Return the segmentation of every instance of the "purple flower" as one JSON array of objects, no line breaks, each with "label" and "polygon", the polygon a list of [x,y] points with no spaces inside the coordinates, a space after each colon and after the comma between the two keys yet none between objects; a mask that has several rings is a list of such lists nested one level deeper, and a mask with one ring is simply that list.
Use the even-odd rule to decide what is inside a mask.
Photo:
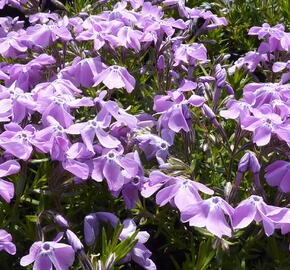
[{"label": "purple flower", "polygon": [[288,143],[290,142],[290,137],[286,130],[282,126],[282,120],[280,116],[274,113],[269,113],[265,114],[256,109],[253,109],[253,116],[245,117],[241,119],[241,125],[243,129],[253,132],[253,142],[257,144],[257,146],[262,146],[267,145],[270,141],[273,132],[281,139],[284,140]]},{"label": "purple flower", "polygon": [[131,209],[136,208],[136,202],[140,202],[138,194],[140,189],[143,184],[144,180],[144,171],[142,167],[141,161],[137,151],[134,151],[136,152],[126,154],[124,158],[122,160],[123,165],[126,164],[126,166],[127,170],[124,170],[124,185],[122,188],[122,195],[127,208]]},{"label": "purple flower", "polygon": [[227,119],[236,119],[240,117],[242,118],[246,118],[246,117],[251,115],[252,108],[251,105],[245,102],[240,100],[241,101],[234,100],[230,100],[227,104],[227,110],[221,110],[220,113],[221,116]]},{"label": "purple flower", "polygon": [[70,142],[66,133],[67,133],[65,129],[61,126],[57,120],[55,120],[52,116],[48,116],[47,119],[47,123],[50,125],[47,127],[45,127],[40,130],[36,131],[35,135],[33,139],[33,145],[37,147],[41,152],[47,153],[49,152],[52,160],[62,160],[64,153],[70,146]]},{"label": "purple flower", "polygon": [[251,83],[251,84],[246,85],[243,90],[243,95],[246,102],[252,105],[253,108],[258,108],[275,100],[288,100],[285,96],[285,92],[289,90],[289,86],[284,87],[276,83],[262,84]]},{"label": "purple flower", "polygon": [[16,58],[23,57],[28,47],[24,45],[20,38],[21,38],[21,34],[16,32],[9,32],[7,36],[2,38],[0,38],[0,53],[3,57],[8,58]]},{"label": "purple flower", "polygon": [[271,186],[279,186],[282,192],[286,192],[285,193],[290,191],[290,162],[285,161],[281,160],[277,160],[265,168],[266,173],[264,177],[266,178],[267,183]]},{"label": "purple flower", "polygon": [[9,153],[10,153],[16,157],[25,161],[29,159],[33,150],[32,146],[33,142],[32,140],[34,136],[35,130],[35,128],[31,125],[27,125],[23,130],[18,124],[14,123],[9,123],[11,124],[4,125],[6,131],[2,132],[0,136],[0,146],[4,149]]},{"label": "purple flower", "polygon": [[[201,183],[180,177],[176,177],[168,179],[164,179],[163,182],[165,181],[165,187],[159,191],[156,195],[156,203],[161,206],[162,206],[169,202],[173,205],[177,207],[181,212],[188,207],[187,206],[202,200],[198,192],[200,191],[206,194],[213,195],[214,192]],[[151,180],[154,175],[150,174],[149,179]],[[154,181],[154,185],[159,184]]]},{"label": "purple flower", "polygon": [[28,27],[26,33],[26,37],[27,37],[29,41],[31,41],[33,45],[37,45],[43,48],[47,47],[49,45],[53,42],[60,38],[65,41],[68,41],[72,39],[72,38],[71,34],[67,28],[65,23],[63,21],[59,20],[57,24],[56,23],[48,24],[41,24],[43,25],[38,24]]},{"label": "purple flower", "polygon": [[275,227],[275,221],[266,216],[273,211],[279,209],[278,207],[270,206],[265,203],[261,197],[253,195],[244,200],[236,207],[232,217],[232,223],[234,229],[243,228],[247,227],[254,219],[257,222],[262,222],[264,227],[265,232],[267,236],[273,234]]},{"label": "purple flower", "polygon": [[70,172],[77,177],[83,180],[87,179],[89,175],[89,166],[86,162],[87,160],[92,158],[93,154],[89,151],[87,149],[84,144],[80,143],[74,143],[65,153],[63,156],[62,161],[62,165],[64,169]]},{"label": "purple flower", "polygon": [[158,121],[159,125],[163,126],[165,128],[170,129],[175,132],[179,132],[182,128],[186,132],[190,131],[189,125],[190,127],[191,115],[187,104],[197,107],[201,106],[205,102],[205,98],[194,94],[186,101],[184,94],[178,91],[168,91],[168,94],[164,96],[160,96],[158,95],[154,97],[154,105],[153,109],[158,113],[162,114]]},{"label": "purple flower", "polygon": [[84,123],[80,123],[74,124],[67,128],[67,133],[72,134],[81,134],[83,142],[87,147],[89,151],[94,152],[93,145],[94,137],[96,136],[97,137],[99,142],[103,147],[110,148],[115,148],[119,146],[120,145],[120,141],[113,136],[109,134],[104,131],[104,128],[108,126],[109,123],[105,123],[108,121],[101,121],[104,120],[99,118],[101,118],[101,114],[97,114],[99,115],[94,119]]},{"label": "purple flower", "polygon": [[133,49],[138,52],[139,50],[140,52],[141,46],[140,41],[143,35],[143,33],[141,31],[132,29],[132,28],[128,26],[124,26],[119,29],[119,30],[116,37],[112,35],[107,36],[107,39],[115,46],[113,47],[122,46],[126,48],[130,48]]},{"label": "purple flower", "polygon": [[17,82],[15,80],[10,87],[6,89],[1,93],[2,95],[0,103],[3,107],[1,112],[2,116],[4,119],[1,121],[5,121],[5,117],[10,116],[12,117],[12,121],[18,123],[20,123],[28,114],[32,114],[35,110],[37,105],[33,99],[31,93],[27,93],[25,92],[21,89],[17,87],[16,86]]},{"label": "purple flower", "polygon": [[42,119],[44,123],[47,123],[47,117],[50,116],[54,117],[60,124],[66,128],[73,124],[74,117],[70,114],[71,108],[78,108],[84,106],[93,106],[93,101],[87,97],[83,97],[79,99],[75,99],[72,95],[56,95],[52,96],[42,96],[37,99],[38,106],[37,106],[36,110],[42,114]]},{"label": "purple flower", "polygon": [[124,184],[124,177],[122,173],[122,171],[123,165],[121,161],[122,157],[121,153],[116,151],[117,150],[106,150],[101,157],[95,158],[93,161],[93,168],[91,178],[99,182],[103,180],[104,177],[106,179],[108,184],[109,190],[114,191],[119,191],[122,187]]},{"label": "purple flower", "polygon": [[80,85],[86,87],[91,87],[94,83],[94,76],[95,76],[103,71],[106,67],[106,65],[102,63],[100,57],[80,59],[79,57],[76,57],[73,62],[72,65],[65,68],[60,71],[57,76],[60,78],[66,79],[71,81],[75,86],[79,87]]},{"label": "purple flower", "polygon": [[174,55],[175,65],[179,65],[181,62],[193,65],[196,61],[197,60],[202,61],[206,61],[207,59],[207,51],[204,45],[202,44],[193,43],[191,44],[180,44],[175,51]]},{"label": "purple flower", "polygon": [[40,21],[41,24],[47,24],[50,20],[55,21],[57,21],[59,18],[58,14],[54,13],[46,13],[38,12],[40,13],[33,14],[29,16],[29,21],[31,24],[35,24],[36,22]]},{"label": "purple flower", "polygon": [[[148,257],[150,257],[152,253],[145,247],[144,243],[146,243],[150,236],[148,232],[144,231],[139,231],[134,239],[138,240],[137,244],[133,247],[132,251],[125,257],[124,261],[129,261],[130,259],[134,261],[138,264],[145,269],[150,270],[156,270],[156,266],[153,261]],[[127,219],[123,221],[124,227],[120,235],[119,240],[123,240],[131,236],[136,231],[137,227],[135,223],[132,219]]]},{"label": "purple flower", "polygon": [[162,129],[161,133],[161,137],[158,136],[154,134],[148,133],[150,132],[141,132],[136,134],[136,138],[139,142],[139,147],[144,151],[145,155],[148,160],[152,159],[155,156],[159,164],[163,164],[166,160],[166,159],[169,154],[169,146],[173,144],[174,137],[175,133],[173,131],[166,129]]},{"label": "purple flower", "polygon": [[15,82],[15,86],[18,87],[24,91],[28,91],[35,85],[40,81],[41,77],[44,74],[40,71],[49,65],[53,64],[56,62],[54,58],[53,57],[46,54],[42,54],[37,57],[26,64],[14,64],[9,70],[9,76],[10,74],[9,80],[6,80],[6,86],[10,86]]},{"label": "purple flower", "polygon": [[231,237],[231,226],[227,222],[225,218],[225,214],[228,215],[229,219],[232,220],[232,216],[235,210],[225,201],[219,197],[212,197],[212,198],[205,200],[198,201],[194,203],[189,205],[181,211],[181,222],[189,222],[190,226],[202,227],[206,227],[207,230],[220,238],[224,235]]},{"label": "purple flower", "polygon": [[9,233],[2,229],[0,229],[0,250],[4,250],[10,254],[13,255],[16,253],[16,247],[12,241],[12,237]]},{"label": "purple flower", "polygon": [[189,15],[187,9],[185,5],[185,1],[183,0],[166,0],[162,2],[163,4],[167,6],[171,6],[173,5],[177,6],[178,10],[180,16],[183,17],[187,18]]},{"label": "purple flower", "polygon": [[74,251],[72,247],[66,244],[51,241],[47,242],[43,242],[39,241],[34,243],[31,247],[28,255],[21,258],[20,263],[21,266],[26,266],[34,262],[33,269],[38,270],[51,270],[53,265],[57,270],[69,270],[69,267],[73,264],[74,260]]},{"label": "purple flower", "polygon": [[38,84],[31,92],[32,93],[35,100],[38,101],[38,99],[43,97],[46,98],[54,96],[70,95],[75,96],[73,95],[82,93],[82,91],[75,87],[73,83],[71,81],[64,79],[57,79],[51,82],[47,82]]},{"label": "purple flower", "polygon": [[265,23],[261,26],[263,27],[256,27],[258,26],[251,27],[248,33],[250,35],[258,35],[258,38],[261,39],[264,37],[268,37],[269,36],[274,37],[278,39],[281,39],[284,35],[284,26],[281,24],[279,24],[273,27],[269,27],[271,26],[267,23]]},{"label": "purple flower", "polygon": [[9,203],[12,198],[13,198],[14,194],[14,187],[13,183],[6,181],[2,179],[1,178],[12,174],[18,173],[20,170],[20,166],[16,161],[12,160],[4,162],[0,165],[0,194],[5,201]]},{"label": "purple flower", "polygon": [[276,73],[277,72],[279,72],[285,69],[286,67],[289,71],[290,69],[290,61],[286,61],[288,62],[275,62],[272,67],[272,71]]},{"label": "purple flower", "polygon": [[129,74],[129,73],[126,68],[115,65],[109,67],[94,77],[95,84],[92,86],[96,86],[101,82],[102,82],[110,89],[119,88],[123,88],[123,87],[127,90],[128,94],[132,92],[135,86],[135,78]]},{"label": "purple flower", "polygon": [[239,163],[238,165],[238,169],[236,178],[234,186],[231,193],[231,200],[235,197],[237,190],[240,185],[243,175],[247,170],[249,170],[254,174],[254,178],[256,187],[260,192],[262,191],[262,187],[260,183],[259,175],[260,169],[261,167],[257,158],[255,154],[254,153],[249,151],[241,158]]},{"label": "purple flower", "polygon": [[99,212],[95,213],[92,213],[86,216],[84,220],[84,232],[85,240],[88,245],[92,245],[94,242],[96,237],[99,235],[100,231],[100,222],[108,222],[114,227],[116,227],[118,220],[118,219],[114,214],[107,212]]}]

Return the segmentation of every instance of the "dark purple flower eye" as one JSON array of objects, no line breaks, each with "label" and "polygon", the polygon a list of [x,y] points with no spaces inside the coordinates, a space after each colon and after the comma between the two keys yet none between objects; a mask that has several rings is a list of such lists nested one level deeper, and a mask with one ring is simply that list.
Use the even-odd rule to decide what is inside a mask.
[{"label": "dark purple flower eye", "polygon": [[212,202],[215,204],[219,203],[219,199],[220,198],[216,197],[212,199]]},{"label": "dark purple flower eye", "polygon": [[140,177],[138,176],[137,176],[132,179],[132,183],[135,185],[138,185],[140,181]]},{"label": "dark purple flower eye", "polygon": [[166,143],[161,143],[160,147],[163,149],[166,149],[167,147]]},{"label": "dark purple flower eye", "polygon": [[253,196],[253,200],[256,201],[260,201],[261,199],[261,198],[257,196]]},{"label": "dark purple flower eye", "polygon": [[50,245],[48,243],[44,243],[42,247],[42,249],[46,250],[46,251],[50,250]]},{"label": "dark purple flower eye", "polygon": [[114,159],[115,155],[115,154],[111,152],[108,154],[108,158],[113,159]]}]

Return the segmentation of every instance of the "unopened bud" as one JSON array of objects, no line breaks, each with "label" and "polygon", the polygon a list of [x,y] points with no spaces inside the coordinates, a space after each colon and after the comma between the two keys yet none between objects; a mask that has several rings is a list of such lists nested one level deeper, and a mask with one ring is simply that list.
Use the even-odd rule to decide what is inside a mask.
[{"label": "unopened bud", "polygon": [[249,161],[250,171],[255,174],[259,173],[261,167],[258,160],[256,156],[253,152],[249,152],[250,156],[249,157]]},{"label": "unopened bud", "polygon": [[69,227],[69,225],[66,219],[62,216],[60,214],[56,214],[54,217],[55,222],[62,227]]},{"label": "unopened bud", "polygon": [[165,67],[165,57],[162,55],[160,55],[157,61],[157,68],[161,71],[163,71]]},{"label": "unopened bud", "polygon": [[249,160],[249,153],[247,152],[241,159],[238,165],[238,172],[244,173],[244,172],[248,170]]},{"label": "unopened bud", "polygon": [[83,249],[84,247],[80,240],[79,239],[71,230],[67,229],[66,233],[69,244],[72,246],[75,251],[78,251]]}]

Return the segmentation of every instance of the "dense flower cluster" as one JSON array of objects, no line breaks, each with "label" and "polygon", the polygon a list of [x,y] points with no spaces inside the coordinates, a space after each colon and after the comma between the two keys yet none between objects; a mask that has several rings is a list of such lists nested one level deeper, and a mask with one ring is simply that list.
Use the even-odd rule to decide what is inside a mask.
[{"label": "dense flower cluster", "polygon": [[[156,203],[161,207],[168,203],[179,210],[181,222],[189,222],[190,226],[203,227],[219,238],[226,236],[231,237],[234,231],[248,226],[252,221],[261,222],[268,237],[278,228],[284,235],[290,231],[290,208],[267,204],[266,194],[260,180],[262,174],[270,186],[278,186],[282,194],[290,191],[290,163],[285,160],[277,160],[261,170],[261,160],[254,152],[244,151],[237,168],[236,179],[228,197],[213,196],[215,188],[206,186],[206,180],[180,175],[169,174],[172,165],[168,161],[173,155],[170,150],[179,135],[190,136],[194,123],[199,122],[199,117],[204,118],[220,132],[222,138],[228,140],[227,132],[219,120],[219,115],[227,119],[236,119],[244,133],[253,132],[253,142],[259,147],[274,145],[283,149],[290,146],[290,85],[286,84],[290,77],[289,51],[290,47],[290,35],[281,24],[270,28],[268,24],[250,29],[249,34],[264,40],[256,52],[250,52],[234,64],[228,71],[232,74],[244,65],[252,73],[258,68],[269,68],[282,79],[278,82],[251,83],[244,86],[242,99],[234,100],[234,91],[227,80],[227,69],[220,63],[215,63],[210,74],[199,75],[210,66],[206,46],[198,41],[190,42],[192,35],[192,24],[199,18],[203,23],[198,30],[198,35],[228,24],[226,20],[206,11],[186,7],[183,1],[165,1],[160,5],[149,2],[125,0],[117,3],[112,10],[106,10],[98,14],[81,13],[74,17],[60,16],[55,13],[36,13],[29,17],[30,25],[25,29],[23,22],[7,17],[0,20],[0,55],[4,58],[14,60],[0,63],[0,79],[3,83],[0,87],[0,120],[1,124],[0,145],[2,152],[0,168],[0,177],[3,178],[21,172],[21,167],[41,153],[60,165],[59,174],[69,173],[77,184],[87,180],[104,181],[114,197],[122,196],[127,209],[134,209],[140,201],[140,197],[149,198],[156,192]],[[73,265],[75,256],[84,253],[85,248],[74,232],[69,229],[70,225],[61,215],[47,212],[62,229],[53,241],[44,241],[44,237],[32,245],[28,255],[21,258],[20,265],[25,266],[34,263],[34,269],[68,269]],[[160,89],[153,102],[154,115],[143,113],[132,113],[111,97],[124,87],[126,95],[139,91],[140,76],[149,71],[144,67],[135,70],[126,59],[133,56],[135,60],[145,56],[150,49],[156,53],[153,60]],[[84,220],[84,236],[87,246],[93,245],[100,232],[100,222],[109,222],[113,227],[117,227],[118,219],[114,214],[106,212],[96,212],[87,215]],[[121,262],[125,263],[132,260],[145,269],[156,269],[154,262],[150,259],[151,253],[145,246],[150,233],[139,230],[135,237],[137,243]],[[247,170],[254,175],[254,194],[234,205],[237,191]],[[14,198],[14,186],[12,182],[0,179],[0,195],[8,203]],[[10,234],[1,229],[0,238],[0,248],[14,255],[16,250]],[[133,235],[137,229],[137,224],[131,219],[125,219],[119,240],[123,241]],[[177,8],[181,19],[165,17],[164,7]],[[7,3],[21,9],[29,1],[1,1],[0,9]],[[141,154],[148,160],[154,160],[160,170],[149,168],[142,163]],[[226,110],[221,110],[221,97],[225,94],[231,97]],[[83,44],[91,46],[92,50],[81,50]],[[282,151],[289,159],[289,152]],[[65,238],[67,243],[60,243]]]}]

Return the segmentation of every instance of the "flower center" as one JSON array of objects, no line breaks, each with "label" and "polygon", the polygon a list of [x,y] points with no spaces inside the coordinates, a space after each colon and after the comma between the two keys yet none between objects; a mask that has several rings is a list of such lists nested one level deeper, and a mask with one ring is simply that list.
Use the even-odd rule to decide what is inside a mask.
[{"label": "flower center", "polygon": [[217,204],[219,203],[219,198],[215,197],[212,199],[212,203]]},{"label": "flower center", "polygon": [[166,149],[167,147],[166,143],[162,142],[164,143],[161,143],[160,147],[163,149]]},{"label": "flower center", "polygon": [[115,154],[113,152],[109,152],[111,153],[108,153],[108,158],[110,159],[114,159],[115,158]]},{"label": "flower center", "polygon": [[140,181],[140,177],[138,176],[137,176],[132,179],[132,183],[135,185],[138,185]]}]

